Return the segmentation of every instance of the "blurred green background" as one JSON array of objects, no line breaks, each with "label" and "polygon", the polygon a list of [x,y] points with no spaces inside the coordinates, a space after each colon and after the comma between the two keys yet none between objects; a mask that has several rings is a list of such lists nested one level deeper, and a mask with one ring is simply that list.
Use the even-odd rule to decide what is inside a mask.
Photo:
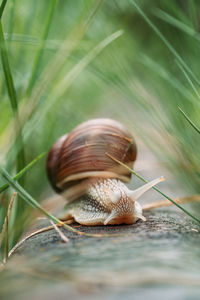
[{"label": "blurred green background", "polygon": [[[185,194],[198,194],[200,187],[200,136],[181,114],[179,107],[187,114],[196,125],[200,127],[200,104],[199,85],[200,63],[199,58],[200,44],[200,2],[196,0],[131,1],[63,0],[58,1],[52,0],[9,0],[5,8],[2,19],[6,48],[0,45],[7,54],[16,91],[23,143],[16,143],[15,137],[17,131],[9,97],[2,64],[0,68],[0,162],[13,176],[20,169],[17,161],[24,150],[26,160],[20,164],[25,165],[41,153],[48,150],[58,137],[68,132],[81,122],[90,118],[109,117],[121,121],[140,139],[148,145],[149,151],[153,151],[163,165],[167,166],[182,187]],[[42,158],[25,176],[22,183],[26,190],[38,201],[52,194],[45,172],[45,158]],[[6,213],[8,201],[11,197],[11,190],[1,194],[0,221],[1,227]],[[21,212],[16,210],[16,215],[21,227],[20,233],[24,228],[23,218],[29,209],[26,204]],[[152,28],[152,23],[148,24],[134,3],[138,5],[156,27]],[[9,230],[15,237],[16,225],[16,217],[13,217]],[[11,247],[16,238],[10,240]],[[5,181],[1,177],[0,186]]]}]

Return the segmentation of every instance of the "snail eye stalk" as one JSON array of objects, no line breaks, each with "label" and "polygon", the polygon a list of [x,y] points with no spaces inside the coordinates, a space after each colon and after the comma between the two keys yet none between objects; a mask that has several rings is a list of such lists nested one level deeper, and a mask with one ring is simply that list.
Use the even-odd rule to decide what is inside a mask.
[{"label": "snail eye stalk", "polygon": [[149,182],[135,190],[131,191],[130,191],[129,195],[133,202],[134,201],[135,201],[142,195],[147,191],[157,184],[163,181],[165,181],[165,178],[162,176],[158,178],[153,180],[150,182]]}]

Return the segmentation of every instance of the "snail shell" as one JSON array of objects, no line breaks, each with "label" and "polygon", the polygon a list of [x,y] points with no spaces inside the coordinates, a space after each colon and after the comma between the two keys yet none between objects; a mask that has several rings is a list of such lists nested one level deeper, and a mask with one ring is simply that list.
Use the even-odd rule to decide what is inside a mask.
[{"label": "snail shell", "polygon": [[53,146],[49,153],[47,163],[47,171],[50,182],[56,191],[63,191],[75,185],[84,179],[97,177],[108,178],[117,178],[125,182],[129,182],[131,175],[131,173],[108,157],[106,153],[110,154],[130,167],[132,167],[137,155],[136,145],[132,135],[119,123],[110,119],[95,119],[83,123],[77,127],[67,135],[62,136]]},{"label": "snail shell", "polygon": [[125,127],[118,122],[111,119],[94,119],[83,123],[78,126],[68,134],[64,135],[54,144],[49,153],[47,161],[47,173],[50,181],[53,187],[57,192],[61,192],[68,200],[65,213],[62,219],[66,220],[70,219],[84,225],[117,224],[125,223],[130,224],[135,223],[140,218],[145,219],[142,215],[142,208],[135,200],[153,185],[163,180],[159,178],[134,191],[130,191],[124,183],[129,181],[131,177],[131,173],[125,168],[114,161],[110,157],[106,155],[107,153],[132,168],[137,154],[135,140]]}]

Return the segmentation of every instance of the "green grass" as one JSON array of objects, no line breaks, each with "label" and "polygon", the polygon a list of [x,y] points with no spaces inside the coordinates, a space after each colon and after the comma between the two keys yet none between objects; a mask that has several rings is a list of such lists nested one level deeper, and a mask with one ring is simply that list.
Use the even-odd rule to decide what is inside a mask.
[{"label": "green grass", "polygon": [[192,121],[183,110],[179,107],[180,112],[182,113],[185,118],[196,131],[200,134],[200,130]]},{"label": "green grass", "polygon": [[[38,157],[38,153],[46,153],[57,138],[68,132],[81,122],[93,117],[109,117],[117,119],[129,127],[138,140],[143,140],[164,166],[168,168],[174,177],[175,184],[179,185],[184,195],[198,194],[200,177],[199,152],[200,143],[199,132],[200,123],[199,84],[200,63],[198,59],[200,49],[198,24],[200,16],[200,4],[195,1],[188,1],[184,7],[177,1],[93,1],[89,0],[79,1],[42,1],[36,0],[7,1],[3,0],[0,7],[0,49],[1,53],[0,86],[1,107],[0,112],[0,163],[14,179],[18,179],[22,175],[17,189],[32,196],[37,203],[49,197],[52,192],[45,174],[45,162]],[[22,204],[23,209],[17,209],[16,201],[13,206],[8,227],[9,240],[7,244],[9,249],[15,244],[21,233],[27,229],[32,211],[29,205]],[[13,191],[1,177],[0,182],[0,230],[7,214],[9,201]],[[194,205],[188,211],[194,209],[199,218],[199,208]],[[13,180],[11,185],[16,188]]]},{"label": "green grass", "polygon": [[[32,161],[21,170],[13,177],[14,180],[18,180],[31,168],[42,158],[45,157],[43,156],[47,154],[45,153],[43,153],[38,156]],[[9,186],[8,184],[5,184],[1,186],[0,189],[0,193],[4,192]]]},{"label": "green grass", "polygon": [[[17,165],[16,169],[18,173],[19,172],[24,168],[25,162],[25,152],[23,138],[22,133],[22,129],[20,120],[19,116],[18,105],[17,95],[10,66],[8,56],[8,52],[6,46],[3,29],[2,22],[0,19],[0,50],[3,69],[8,93],[11,106],[12,109],[15,128],[15,147],[17,150],[17,158],[16,156]],[[17,204],[15,208],[15,218],[17,219],[22,215],[24,208],[23,202],[19,197],[17,200]],[[1,6],[0,13],[1,18],[7,1],[3,1]],[[23,186],[24,182],[23,179],[21,179],[20,182]],[[8,252],[7,250],[6,253]]]},{"label": "green grass", "polygon": [[198,79],[192,70],[185,62],[178,53],[175,49],[162,33],[160,31],[157,26],[154,25],[154,24],[141,9],[136,3],[135,1],[131,0],[132,3],[144,19],[158,36],[166,46],[172,54],[183,66],[190,74],[193,78],[198,84],[200,83],[199,79]]},{"label": "green grass", "polygon": [[[168,3],[164,1],[161,5],[151,7],[151,12],[154,14],[149,17],[133,0],[132,2],[145,21],[166,46],[159,52],[155,55],[152,50],[143,51],[142,55],[139,55],[139,60],[145,67],[146,77],[149,82],[143,84],[148,92],[154,99],[154,109],[152,106],[151,123],[155,129],[161,131],[161,136],[166,137],[165,141],[161,139],[156,141],[147,141],[148,144],[162,161],[164,161],[167,166],[181,184],[184,190],[190,193],[195,192],[199,193],[199,180],[200,176],[199,161],[199,155],[198,151],[200,143],[197,131],[192,131],[187,122],[180,118],[179,106],[192,121],[192,124],[198,129],[200,111],[199,102],[199,89],[198,80],[193,77],[194,73],[199,74],[198,67],[199,69],[198,56],[199,46],[196,40],[199,35],[197,27],[198,13],[199,4],[195,3],[196,7],[195,14],[191,20],[188,14],[190,10],[189,6],[184,9],[178,9],[177,4]],[[158,18],[167,22],[167,26],[161,21],[158,29],[158,19],[152,16],[160,17]],[[144,135],[148,140],[148,133],[144,129]],[[187,68],[182,62],[182,60],[186,61],[187,58]],[[163,114],[167,117],[160,118],[159,114]],[[168,59],[164,59],[164,55],[167,55]],[[146,111],[144,116],[148,118]],[[195,211],[199,214],[199,208]],[[152,23],[151,19],[155,20]],[[176,53],[172,50],[175,49]]]},{"label": "green grass", "polygon": [[18,104],[16,92],[14,85],[13,79],[9,63],[7,51],[4,36],[1,20],[0,22],[0,30],[1,56],[4,74],[8,92],[9,97],[11,106],[13,112],[13,116],[15,121],[16,139],[17,141],[18,139],[18,153],[17,160],[18,168],[17,166],[18,171],[24,167],[25,160],[24,155],[24,148],[22,135],[21,130],[21,126],[19,118],[18,108]]},{"label": "green grass", "polygon": [[45,43],[49,33],[50,27],[52,20],[54,11],[56,7],[57,1],[58,0],[51,0],[48,8],[47,15],[45,20],[44,27],[41,37],[40,41],[39,46],[34,59],[33,66],[27,89],[26,94],[27,97],[30,96],[31,91],[36,81],[38,76],[38,72],[40,65],[42,57],[44,50]]},{"label": "green grass", "polygon": [[5,8],[7,1],[8,0],[3,0],[0,7],[0,20],[3,14],[3,12]]},{"label": "green grass", "polygon": [[177,28],[185,33],[189,35],[193,38],[199,41],[200,41],[200,37],[199,33],[197,33],[195,29],[181,21],[169,14],[164,11],[158,9],[154,11],[154,13],[157,17],[173,26]]}]

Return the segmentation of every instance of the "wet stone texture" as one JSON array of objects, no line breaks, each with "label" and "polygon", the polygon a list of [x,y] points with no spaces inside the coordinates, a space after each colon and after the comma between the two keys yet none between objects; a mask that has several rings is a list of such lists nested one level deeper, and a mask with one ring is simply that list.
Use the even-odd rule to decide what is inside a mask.
[{"label": "wet stone texture", "polygon": [[[68,299],[72,298],[77,299],[160,299],[200,299],[200,243],[199,226],[184,214],[174,209],[158,209],[144,214],[148,220],[144,222],[140,221],[133,225],[85,227],[85,226],[78,227],[79,230],[90,233],[109,233],[111,237],[101,237],[97,238],[78,235],[70,232],[62,228],[62,232],[69,238],[69,243],[64,243],[57,232],[53,229],[36,235],[19,244],[12,255],[4,273],[5,280],[14,283],[10,292],[5,292],[7,299],[56,299]],[[4,292],[1,288],[2,298],[3,300]],[[120,234],[113,237],[112,234]]]},{"label": "wet stone texture", "polygon": [[[4,269],[1,273],[0,300],[31,300],[40,299],[44,300],[85,299],[138,300],[161,300],[187,300],[200,299],[200,226],[175,207],[154,210],[143,213],[148,218],[146,222],[139,221],[133,225],[107,226],[88,227],[84,226],[78,227],[78,230],[90,233],[106,233],[110,236],[98,238],[83,236],[72,233],[62,228],[62,232],[69,238],[69,243],[64,243],[54,229],[36,235],[19,244],[9,259]],[[145,152],[143,145],[136,162],[135,169],[146,178],[151,180],[163,174],[166,178],[166,182],[162,183],[161,190],[171,196],[184,196],[184,191],[177,186],[171,176],[157,164],[157,160],[149,156],[149,151]],[[159,194],[152,190],[142,197],[139,203],[152,202],[161,198]],[[132,188],[140,186],[141,182],[133,177]],[[49,222],[45,220],[46,224],[37,223],[39,227],[50,226]],[[197,214],[197,210],[193,213]],[[111,236],[117,234],[119,236]]]}]

